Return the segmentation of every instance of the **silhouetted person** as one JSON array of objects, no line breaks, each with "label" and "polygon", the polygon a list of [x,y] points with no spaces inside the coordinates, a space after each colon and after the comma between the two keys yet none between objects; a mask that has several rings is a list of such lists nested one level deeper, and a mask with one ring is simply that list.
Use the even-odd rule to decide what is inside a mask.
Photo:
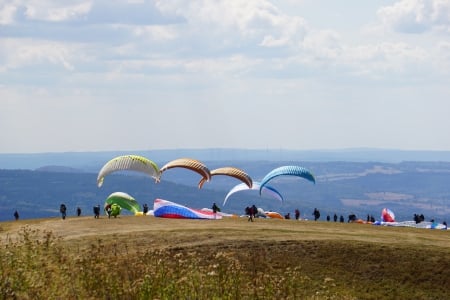
[{"label": "silhouetted person", "polygon": [[320,217],[320,211],[316,208],[315,208],[313,213],[314,217],[314,220],[317,221],[317,219],[321,218]]},{"label": "silhouetted person", "polygon": [[81,208],[79,207],[77,207],[77,212],[76,210],[77,213],[78,218],[81,214]]},{"label": "silhouetted person", "polygon": [[298,220],[299,220],[300,216],[300,212],[297,208],[295,211],[295,219]]},{"label": "silhouetted person", "polygon": [[19,219],[19,214],[17,210],[14,212],[14,217],[16,221]]},{"label": "silhouetted person", "polygon": [[252,211],[251,209],[253,219],[256,218],[256,213],[257,215],[258,210],[256,206],[257,205],[252,205]]},{"label": "silhouetted person", "polygon": [[147,214],[148,212],[148,206],[149,205],[145,204],[143,206],[143,214]]},{"label": "silhouetted person", "polygon": [[285,215],[285,219],[290,219],[290,213],[288,213]]},{"label": "silhouetted person", "polygon": [[351,214],[348,216],[348,220],[349,224],[350,222],[354,222],[358,219],[357,218],[355,214]]},{"label": "silhouetted person", "polygon": [[62,216],[63,221],[66,217],[66,213],[67,209],[65,204],[61,204],[60,207],[60,212]]},{"label": "silhouetted person", "polygon": [[248,217],[248,221],[253,221],[252,216],[252,211],[251,213],[252,208],[248,206],[245,208],[245,213]]},{"label": "silhouetted person", "polygon": [[327,215],[326,219],[329,223],[330,219],[330,217],[331,216]]},{"label": "silhouetted person", "polygon": [[100,213],[100,205],[96,205],[98,206],[94,206],[93,209],[94,214],[94,218],[97,218],[98,220]]},{"label": "silhouetted person", "polygon": [[215,219],[216,217],[217,212],[220,212],[220,208],[218,207],[216,203],[213,203],[212,209],[214,216]]},{"label": "silhouetted person", "polygon": [[344,218],[341,214],[340,218],[340,222],[343,223],[344,223]]},{"label": "silhouetted person", "polygon": [[336,212],[333,217],[335,223],[336,221],[337,223],[338,216],[337,218]]}]

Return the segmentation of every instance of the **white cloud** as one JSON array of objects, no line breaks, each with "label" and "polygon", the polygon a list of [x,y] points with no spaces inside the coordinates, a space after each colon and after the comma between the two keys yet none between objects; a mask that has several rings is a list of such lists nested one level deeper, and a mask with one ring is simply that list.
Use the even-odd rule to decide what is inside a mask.
[{"label": "white cloud", "polygon": [[243,45],[261,46],[267,47],[293,45],[297,47],[305,35],[306,27],[306,23],[302,18],[285,14],[268,1],[259,1],[253,0],[247,1],[231,0],[209,1],[199,0],[189,1],[171,0],[165,1],[157,1],[157,6],[163,13],[176,14],[185,18],[190,30],[195,30],[197,36],[203,36],[216,37],[223,40],[222,45],[238,48]]},{"label": "white cloud", "polygon": [[25,10],[24,15],[30,20],[48,21],[53,22],[58,22],[74,20],[81,18],[87,15],[91,9],[92,3],[89,1],[77,1],[77,3],[73,4],[74,1],[67,2],[67,1],[36,0],[35,0],[27,0],[22,4]]},{"label": "white cloud", "polygon": [[3,62],[0,68],[0,72],[4,72],[11,70],[29,67],[29,66],[44,65],[48,63],[52,65],[61,66],[65,69],[70,71],[74,70],[74,66],[71,62],[72,57],[75,56],[76,49],[66,44],[49,41],[39,41],[28,39],[4,39],[0,41],[2,46],[0,50],[0,61],[4,61]]},{"label": "white cloud", "polygon": [[446,0],[402,0],[390,6],[382,7],[377,13],[383,24],[389,28],[396,31],[406,33],[419,33],[431,30],[443,31],[450,34],[450,1]]},{"label": "white cloud", "polygon": [[[374,25],[381,0],[369,5],[359,2],[348,10],[324,0],[308,2],[308,13],[303,12],[302,4],[263,0],[237,0],[83,1],[13,0],[0,8],[0,100],[9,99],[0,111],[0,127],[13,129],[21,138],[20,142],[12,134],[4,139],[0,151],[5,151],[6,144],[12,149],[28,137],[36,150],[39,142],[27,128],[38,124],[43,134],[58,136],[58,140],[41,142],[39,150],[51,149],[76,150],[81,146],[93,149],[115,149],[114,136],[123,136],[123,143],[136,149],[150,147],[285,147],[294,148],[315,147],[388,146],[405,144],[409,147],[420,146],[419,137],[431,139],[428,135],[440,128],[450,127],[446,115],[449,91],[450,45],[443,30],[447,23],[446,1],[430,1],[428,6],[418,1],[401,1],[379,10],[379,26],[385,28],[383,33],[361,30],[366,18]],[[129,135],[136,128],[151,131],[152,137],[144,146],[140,138]],[[242,121],[253,128],[270,127],[248,137],[248,130],[242,130]],[[417,25],[428,34],[402,34],[407,29]],[[37,117],[34,112],[44,115],[55,107],[58,116]],[[433,148],[446,148],[449,142],[435,142]],[[77,124],[74,115],[82,115],[86,121]],[[59,123],[63,123],[64,134],[55,132]],[[393,127],[398,134],[394,137],[389,135]],[[205,125],[205,117],[215,122]],[[410,109],[410,102],[419,109]],[[326,9],[330,11],[324,16],[321,12]],[[387,30],[399,27],[403,31]],[[266,127],[268,120],[274,125]],[[22,123],[13,123],[20,118]]]},{"label": "white cloud", "polygon": [[14,18],[17,10],[17,7],[13,4],[5,4],[4,6],[0,7],[0,26],[3,25],[11,24],[14,22]]}]

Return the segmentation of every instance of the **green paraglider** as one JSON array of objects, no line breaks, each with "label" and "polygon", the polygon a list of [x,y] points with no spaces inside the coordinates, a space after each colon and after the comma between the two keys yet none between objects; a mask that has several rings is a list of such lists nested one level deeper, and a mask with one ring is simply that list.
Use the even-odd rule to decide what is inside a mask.
[{"label": "green paraglider", "polygon": [[[135,214],[136,216],[140,211],[140,207],[138,202],[131,196],[126,193],[122,192],[115,192],[108,196],[108,197],[105,202],[105,209],[107,205],[111,205],[111,215],[112,217],[116,213],[115,217],[116,216],[120,214],[121,209],[125,209]],[[114,213],[114,209],[115,207],[116,211]],[[119,206],[117,210],[117,207],[114,206]]]}]

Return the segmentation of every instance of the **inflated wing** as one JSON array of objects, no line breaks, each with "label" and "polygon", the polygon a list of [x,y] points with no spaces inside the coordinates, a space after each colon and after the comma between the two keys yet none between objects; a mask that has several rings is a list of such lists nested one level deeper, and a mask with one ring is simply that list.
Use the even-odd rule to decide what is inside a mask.
[{"label": "inflated wing", "polygon": [[222,214],[213,213],[212,211],[207,211],[196,209],[190,208],[180,204],[165,200],[161,199],[155,199],[154,203],[153,212],[155,217],[167,218],[188,219],[222,219]]},{"label": "inflated wing", "polygon": [[271,180],[276,177],[280,176],[284,176],[288,175],[293,176],[297,176],[308,180],[314,183],[315,185],[315,178],[313,174],[307,169],[303,167],[299,166],[283,166],[275,169],[270,172],[262,179],[259,191],[260,191],[260,195],[261,194],[263,187]]},{"label": "inflated wing", "polygon": [[203,180],[208,181],[210,181],[211,177],[211,174],[209,169],[201,162],[197,160],[188,158],[181,158],[169,162],[160,169],[160,175],[161,177],[162,173],[169,169],[179,167],[188,169],[193,171],[196,172],[201,175]]},{"label": "inflated wing", "polygon": [[[239,184],[234,187],[229,191],[224,200],[223,205],[225,205],[229,197],[235,193],[240,191],[249,190],[259,190],[261,185],[260,182],[254,181],[251,188],[250,188],[244,183]],[[282,202],[283,201],[283,197],[282,196],[277,190],[272,187],[266,185],[262,190],[264,194],[266,194],[275,198]]]},{"label": "inflated wing", "polygon": [[105,176],[114,172],[126,170],[139,172],[147,174],[157,180],[159,179],[160,173],[159,167],[152,161],[142,156],[132,155],[124,155],[112,159],[106,163],[98,173],[97,182],[98,187],[102,186]]},{"label": "inflated wing", "polygon": [[133,197],[126,193],[122,192],[115,192],[108,196],[106,200],[105,201],[105,208],[107,204],[111,205],[115,204],[119,206],[121,207],[119,208],[125,209],[135,214],[140,211],[140,206],[139,204]]},{"label": "inflated wing", "polygon": [[393,211],[387,208],[384,208],[381,213],[381,220],[384,222],[395,222],[395,215]]},{"label": "inflated wing", "polygon": [[[234,167],[221,167],[223,168],[218,168],[213,170],[210,172],[211,176],[211,177],[217,175],[224,175],[233,177],[241,181],[247,186],[252,189],[252,186],[253,182],[251,177],[241,169]],[[205,178],[202,178],[199,183],[197,187],[201,188],[205,182]]]}]

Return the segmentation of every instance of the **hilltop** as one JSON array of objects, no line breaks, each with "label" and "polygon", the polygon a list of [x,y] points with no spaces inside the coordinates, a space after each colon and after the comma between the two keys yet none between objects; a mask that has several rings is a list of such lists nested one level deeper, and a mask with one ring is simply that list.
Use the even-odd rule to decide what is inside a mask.
[{"label": "hilltop", "polygon": [[[19,298],[73,298],[73,289],[82,299],[115,298],[151,299],[191,297],[197,299],[210,299],[216,297],[224,299],[272,299],[276,298],[291,299],[448,299],[450,295],[447,288],[450,269],[448,231],[407,228],[391,228],[360,224],[334,223],[307,221],[259,219],[250,224],[245,218],[228,218],[220,220],[182,220],[127,216],[122,216],[116,219],[85,217],[70,217],[64,221],[59,218],[0,223],[0,278],[8,278],[8,285],[1,281],[0,289],[5,297],[13,295]],[[17,261],[22,261],[20,269],[12,268]],[[70,286],[64,284],[69,279]]]}]

